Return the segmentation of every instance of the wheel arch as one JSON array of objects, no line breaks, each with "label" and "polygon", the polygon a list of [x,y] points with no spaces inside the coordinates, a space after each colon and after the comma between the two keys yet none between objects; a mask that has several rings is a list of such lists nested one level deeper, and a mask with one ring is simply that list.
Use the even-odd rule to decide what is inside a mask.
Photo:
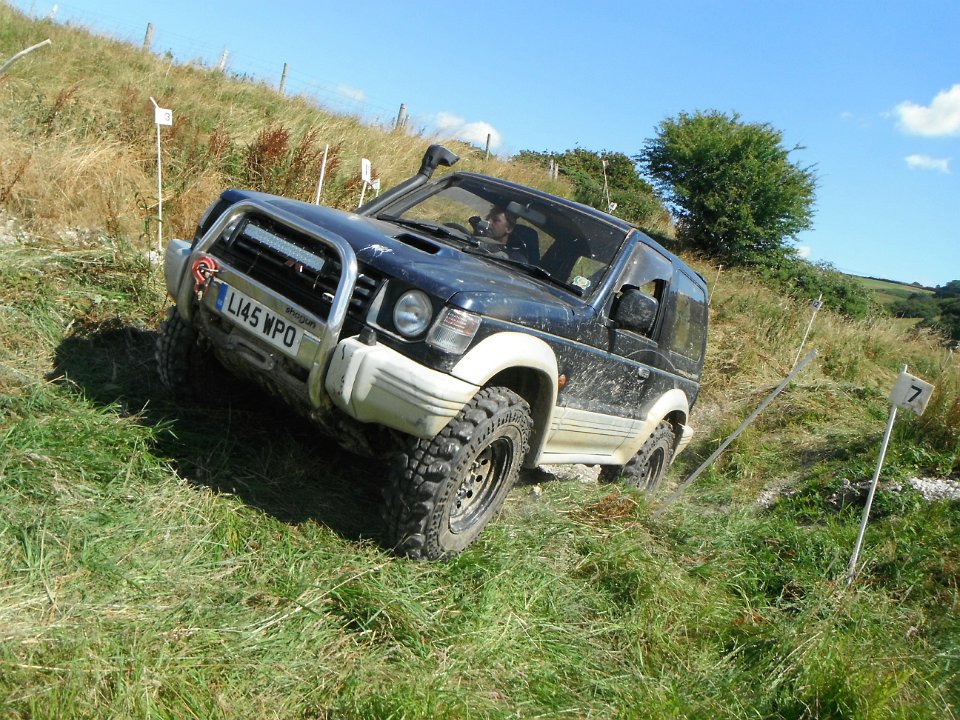
[{"label": "wheel arch", "polygon": [[556,405],[558,390],[557,378],[558,372],[556,357],[551,347],[539,338],[518,332],[501,332],[484,339],[468,352],[453,368],[452,375],[481,387],[500,386],[509,388],[522,397],[530,406],[533,428],[530,440],[530,449],[525,463],[528,467],[539,456],[546,441]]},{"label": "wheel arch", "polygon": [[683,435],[683,428],[687,425],[688,413],[680,410],[675,410],[668,413],[663,419],[670,424],[673,430],[674,436],[673,448],[675,453]]},{"label": "wheel arch", "polygon": [[624,445],[618,453],[623,456],[625,462],[639,450],[661,422],[666,421],[671,425],[674,435],[674,457],[683,437],[683,433],[689,413],[689,404],[685,393],[681,390],[674,388],[664,393],[651,407],[646,414],[646,418],[637,436],[629,443]]}]

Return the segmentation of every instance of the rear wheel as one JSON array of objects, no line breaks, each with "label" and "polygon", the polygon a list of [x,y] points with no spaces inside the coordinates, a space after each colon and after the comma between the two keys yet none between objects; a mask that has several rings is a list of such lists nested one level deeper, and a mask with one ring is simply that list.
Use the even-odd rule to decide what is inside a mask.
[{"label": "rear wheel", "polygon": [[528,404],[518,395],[505,387],[483,388],[436,437],[427,440],[412,438],[398,458],[384,493],[387,542],[399,553],[415,559],[444,560],[453,557],[472,543],[492,517],[498,512],[517,477],[527,451],[532,425]]},{"label": "rear wheel", "polygon": [[603,482],[613,482],[622,477],[627,485],[647,493],[654,493],[658,487],[670,464],[674,446],[674,436],[672,426],[666,421],[661,421],[635,456],[625,466],[602,466],[599,479]]}]

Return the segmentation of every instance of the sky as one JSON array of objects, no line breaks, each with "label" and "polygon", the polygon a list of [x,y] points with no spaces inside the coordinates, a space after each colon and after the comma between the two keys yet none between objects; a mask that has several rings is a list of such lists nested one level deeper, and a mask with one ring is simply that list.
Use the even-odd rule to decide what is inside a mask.
[{"label": "sky", "polygon": [[15,1],[10,4],[35,16],[67,22],[141,45],[148,21],[154,25],[152,50],[216,67],[227,50],[226,70],[278,84],[284,63],[289,66],[286,93],[311,95],[322,107],[358,115],[370,123],[391,124],[404,103],[410,131],[441,139],[455,137],[483,146],[489,133],[492,152],[505,157],[523,150],[560,151],[575,148],[637,155],[662,122],[681,113],[716,110],[780,130],[792,163],[813,168],[818,180],[813,228],[795,238],[800,254],[849,273],[936,286],[960,276],[960,0],[675,0],[671,2],[589,0],[491,0],[481,3],[452,0],[333,2],[326,0],[165,0],[149,3],[130,0]]}]

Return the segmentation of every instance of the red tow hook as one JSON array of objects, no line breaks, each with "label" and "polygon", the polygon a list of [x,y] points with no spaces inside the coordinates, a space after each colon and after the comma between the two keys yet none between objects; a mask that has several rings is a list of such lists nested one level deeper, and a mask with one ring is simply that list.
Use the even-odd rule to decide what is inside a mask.
[{"label": "red tow hook", "polygon": [[214,258],[204,255],[197,258],[193,263],[191,269],[191,273],[194,280],[194,292],[198,301],[202,300],[203,295],[214,277],[221,269]]}]

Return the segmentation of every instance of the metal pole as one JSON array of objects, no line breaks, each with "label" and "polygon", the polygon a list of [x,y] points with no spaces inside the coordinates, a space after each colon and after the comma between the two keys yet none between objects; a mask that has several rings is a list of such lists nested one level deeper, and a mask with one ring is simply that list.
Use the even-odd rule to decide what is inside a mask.
[{"label": "metal pole", "polygon": [[712,298],[714,295],[719,282],[719,278],[722,270],[722,263],[718,267],[717,273],[715,281],[708,298],[708,307],[712,302]]},{"label": "metal pole", "polygon": [[741,424],[694,472],[685,482],[680,485],[670,497],[666,499],[651,516],[655,518],[666,510],[668,506],[674,502],[716,459],[753,421],[792,380],[802,370],[817,356],[817,350],[813,349],[788,375],[777,388],[768,395],[765,399]]},{"label": "metal pole", "polygon": [[160,123],[156,124],[157,134],[158,183],[158,244],[157,246],[159,254],[163,252],[162,243],[162,225],[163,221],[162,214],[162,176],[161,153],[161,136]]},{"label": "metal pole", "polygon": [[224,48],[224,50],[218,65],[218,69],[221,73],[225,71],[226,64],[228,56],[228,50]]},{"label": "metal pole", "polygon": [[485,160],[489,158],[490,152],[491,135],[492,134],[488,133],[486,139],[485,157],[484,158]]},{"label": "metal pole", "polygon": [[[158,205],[158,236],[157,247],[158,253],[163,253],[162,242],[162,169],[161,144],[161,135],[160,122],[156,123],[157,141],[156,145],[157,149]],[[154,106],[155,110],[159,107],[152,95],[150,99]]]},{"label": "metal pole", "polygon": [[[878,461],[864,508],[855,547],[851,557],[846,578],[846,585],[851,586],[856,574],[856,567],[864,538],[871,508],[882,467],[897,413],[897,405],[892,404],[882,443]],[[901,374],[907,372],[907,365],[904,365]]]},{"label": "metal pole", "polygon": [[0,68],[0,75],[4,72],[17,61],[32,51],[51,44],[51,39],[46,39],[46,40],[25,49],[17,53],[8,59]]},{"label": "metal pole", "polygon": [[406,121],[406,117],[407,109],[405,104],[401,103],[395,125],[395,130],[399,130],[403,128]]},{"label": "metal pole", "polygon": [[795,365],[799,358],[815,319],[822,303],[822,293],[820,293],[816,302],[814,303],[813,312],[798,350],[794,363]]},{"label": "metal pole", "polygon": [[601,157],[603,180],[604,178],[604,193],[607,206],[609,213],[610,199],[607,178],[606,170],[607,166],[607,161]]},{"label": "metal pole", "polygon": [[315,204],[320,204],[320,200],[327,162],[329,146],[329,144],[326,144],[323,156],[320,175],[318,181],[317,189],[315,199]]},{"label": "metal pole", "polygon": [[288,63],[285,62],[283,68],[282,74],[279,87],[279,92],[281,95],[284,94],[288,73]]}]

